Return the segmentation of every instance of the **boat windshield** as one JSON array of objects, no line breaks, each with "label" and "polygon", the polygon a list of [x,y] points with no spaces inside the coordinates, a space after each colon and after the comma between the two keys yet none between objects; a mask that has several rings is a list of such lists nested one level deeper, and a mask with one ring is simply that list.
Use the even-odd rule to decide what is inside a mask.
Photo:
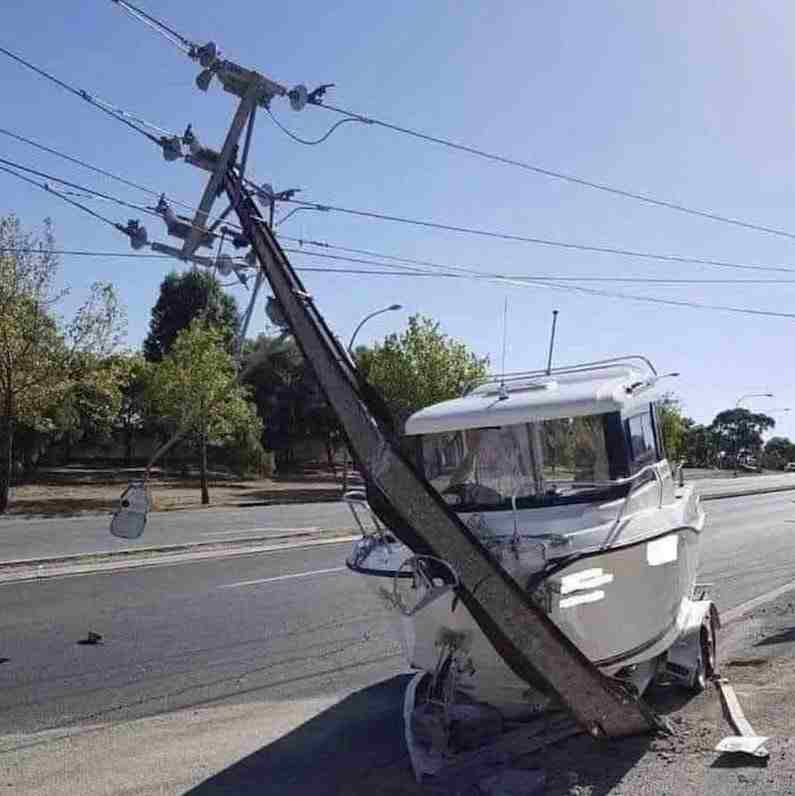
[{"label": "boat windshield", "polygon": [[425,476],[450,505],[469,508],[504,505],[508,507],[514,497],[526,504],[561,502],[601,487],[594,486],[609,481],[610,473],[606,441],[604,415],[549,420],[497,427],[471,429],[424,435],[421,440]]}]

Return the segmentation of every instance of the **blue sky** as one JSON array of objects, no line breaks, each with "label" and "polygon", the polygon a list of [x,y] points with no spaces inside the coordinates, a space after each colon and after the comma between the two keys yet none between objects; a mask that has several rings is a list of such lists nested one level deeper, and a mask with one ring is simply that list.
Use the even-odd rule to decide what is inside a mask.
[{"label": "blue sky", "polygon": [[[347,108],[558,170],[733,216],[794,231],[793,8],[790,3],[589,3],[369,2],[211,3],[139,1],[194,41],[215,40],[228,56],[288,85],[336,82],[329,101]],[[365,126],[345,125],[323,145],[307,148],[291,141],[260,114],[249,172],[279,188],[302,187],[306,199],[462,225],[582,243],[795,268],[792,241],[628,201]],[[778,415],[778,432],[795,437],[795,395],[788,358],[795,320],[693,310],[579,295],[538,287],[523,289],[479,282],[313,273],[303,277],[332,326],[345,340],[364,313],[393,302],[440,320],[445,329],[500,365],[503,299],[509,298],[507,368],[543,366],[552,308],[560,309],[556,362],[565,363],[628,353],[645,353],[664,371],[682,372],[671,384],[695,419],[705,422],[744,393],[773,391],[775,399],[756,399],[749,405],[759,410],[793,407],[793,413]],[[41,5],[20,3],[4,11],[0,43],[63,78],[170,130],[181,131],[189,121],[205,143],[219,147],[235,105],[216,84],[204,95],[192,84],[198,68],[177,50],[105,0],[49,4],[43,26]],[[303,212],[284,224],[284,233],[462,266],[524,274],[719,278],[775,278],[777,274],[662,263],[483,239],[331,214]],[[166,163],[150,143],[79,100],[2,57],[2,126],[183,200],[197,201],[205,176],[185,164]],[[166,265],[157,260],[63,258],[61,276],[76,304],[94,279],[114,281],[129,308],[131,347],[141,343]],[[30,228],[51,215],[62,247],[127,252],[129,244],[118,233],[44,193],[0,173],[0,212],[16,211]],[[795,284],[735,285],[595,285],[609,290],[785,312],[795,312]],[[139,203],[151,198],[0,136],[0,155]],[[320,136],[337,117],[311,108],[297,114],[277,100],[273,111],[298,134]],[[405,316],[392,312],[367,324],[361,342],[402,327]],[[135,213],[99,202],[95,208],[123,222]],[[163,225],[147,219],[151,239],[167,241]],[[295,264],[322,265],[325,261],[296,257]],[[252,331],[263,329],[264,313],[258,310]]]}]

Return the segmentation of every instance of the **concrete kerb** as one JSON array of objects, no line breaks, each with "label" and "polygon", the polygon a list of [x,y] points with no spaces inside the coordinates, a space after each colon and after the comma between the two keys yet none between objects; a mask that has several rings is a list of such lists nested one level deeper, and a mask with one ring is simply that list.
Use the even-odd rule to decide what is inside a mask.
[{"label": "concrete kerb", "polygon": [[[106,569],[112,561],[114,570],[136,565],[138,561],[146,565],[155,559],[159,562],[171,557],[185,559],[199,555],[204,557],[233,555],[240,552],[256,552],[298,546],[308,546],[328,540],[341,542],[358,539],[358,535],[350,536],[350,528],[305,532],[292,532],[281,536],[247,537],[217,541],[211,541],[94,552],[74,555],[37,558],[0,562],[0,580],[18,579],[8,576],[33,569],[42,570],[48,573],[30,577],[45,577],[57,570],[60,575],[73,568],[85,572]],[[795,490],[795,484],[783,486],[768,487],[722,492],[705,492],[700,495],[701,500],[706,501],[767,494]],[[219,510],[229,510],[228,507],[218,507]],[[82,516],[68,519],[82,519]]]},{"label": "concrete kerb", "polygon": [[362,538],[360,534],[351,535],[351,529],[340,529],[262,537],[246,537],[237,539],[135,548],[112,551],[103,551],[65,556],[24,559],[0,562],[0,583],[21,580],[32,580],[69,574],[84,574],[101,571],[122,569],[206,558],[217,558],[349,542]]},{"label": "concrete kerb", "polygon": [[795,491],[795,484],[783,486],[758,488],[723,492],[709,492],[701,493],[700,497],[702,501],[718,500],[719,499],[761,495],[780,492],[791,491]]}]

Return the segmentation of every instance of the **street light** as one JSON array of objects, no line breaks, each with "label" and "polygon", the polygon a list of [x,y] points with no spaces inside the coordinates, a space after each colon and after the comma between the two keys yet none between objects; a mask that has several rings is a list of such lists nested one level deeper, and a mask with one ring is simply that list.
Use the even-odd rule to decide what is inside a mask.
[{"label": "street light", "polygon": [[402,305],[398,304],[393,304],[389,306],[375,311],[364,317],[359,323],[355,329],[350,339],[347,350],[352,359],[353,357],[353,346],[356,336],[364,325],[371,319],[379,315],[387,312],[396,311],[403,309]]},{"label": "street light", "polygon": [[[357,335],[363,326],[371,319],[381,314],[389,312],[401,310],[403,307],[399,304],[392,304],[387,307],[377,310],[365,316],[359,323],[355,329],[346,348],[351,360],[355,365],[355,360],[353,354],[353,345]],[[344,445],[343,464],[343,481],[342,488],[343,494],[347,491],[348,479],[348,448]]]},{"label": "street light", "polygon": [[[771,398],[776,397],[771,393],[752,393],[743,395],[738,399],[735,405],[735,409],[739,409],[742,402],[748,398],[759,397]],[[740,442],[739,437],[740,436],[739,429],[739,421],[738,423],[737,432],[735,436],[735,450],[734,477],[738,475],[739,443]]]}]

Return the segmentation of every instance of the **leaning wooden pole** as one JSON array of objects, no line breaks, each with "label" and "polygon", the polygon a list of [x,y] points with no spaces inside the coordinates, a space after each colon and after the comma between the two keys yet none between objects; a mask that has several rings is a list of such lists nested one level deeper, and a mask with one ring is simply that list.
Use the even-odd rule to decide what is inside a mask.
[{"label": "leaning wooden pole", "polygon": [[376,510],[389,516],[391,529],[415,552],[438,556],[449,562],[460,578],[459,596],[499,654],[513,670],[531,686],[543,692],[556,695],[588,732],[595,736],[621,736],[649,731],[659,726],[656,716],[638,699],[629,694],[619,684],[603,675],[516,583],[403,456],[384,423],[379,408],[360,379],[354,364],[330,330],[271,232],[260,211],[234,168],[229,168],[222,183],[300,349],[312,367],[322,391],[343,426],[352,451],[373,494]]}]

